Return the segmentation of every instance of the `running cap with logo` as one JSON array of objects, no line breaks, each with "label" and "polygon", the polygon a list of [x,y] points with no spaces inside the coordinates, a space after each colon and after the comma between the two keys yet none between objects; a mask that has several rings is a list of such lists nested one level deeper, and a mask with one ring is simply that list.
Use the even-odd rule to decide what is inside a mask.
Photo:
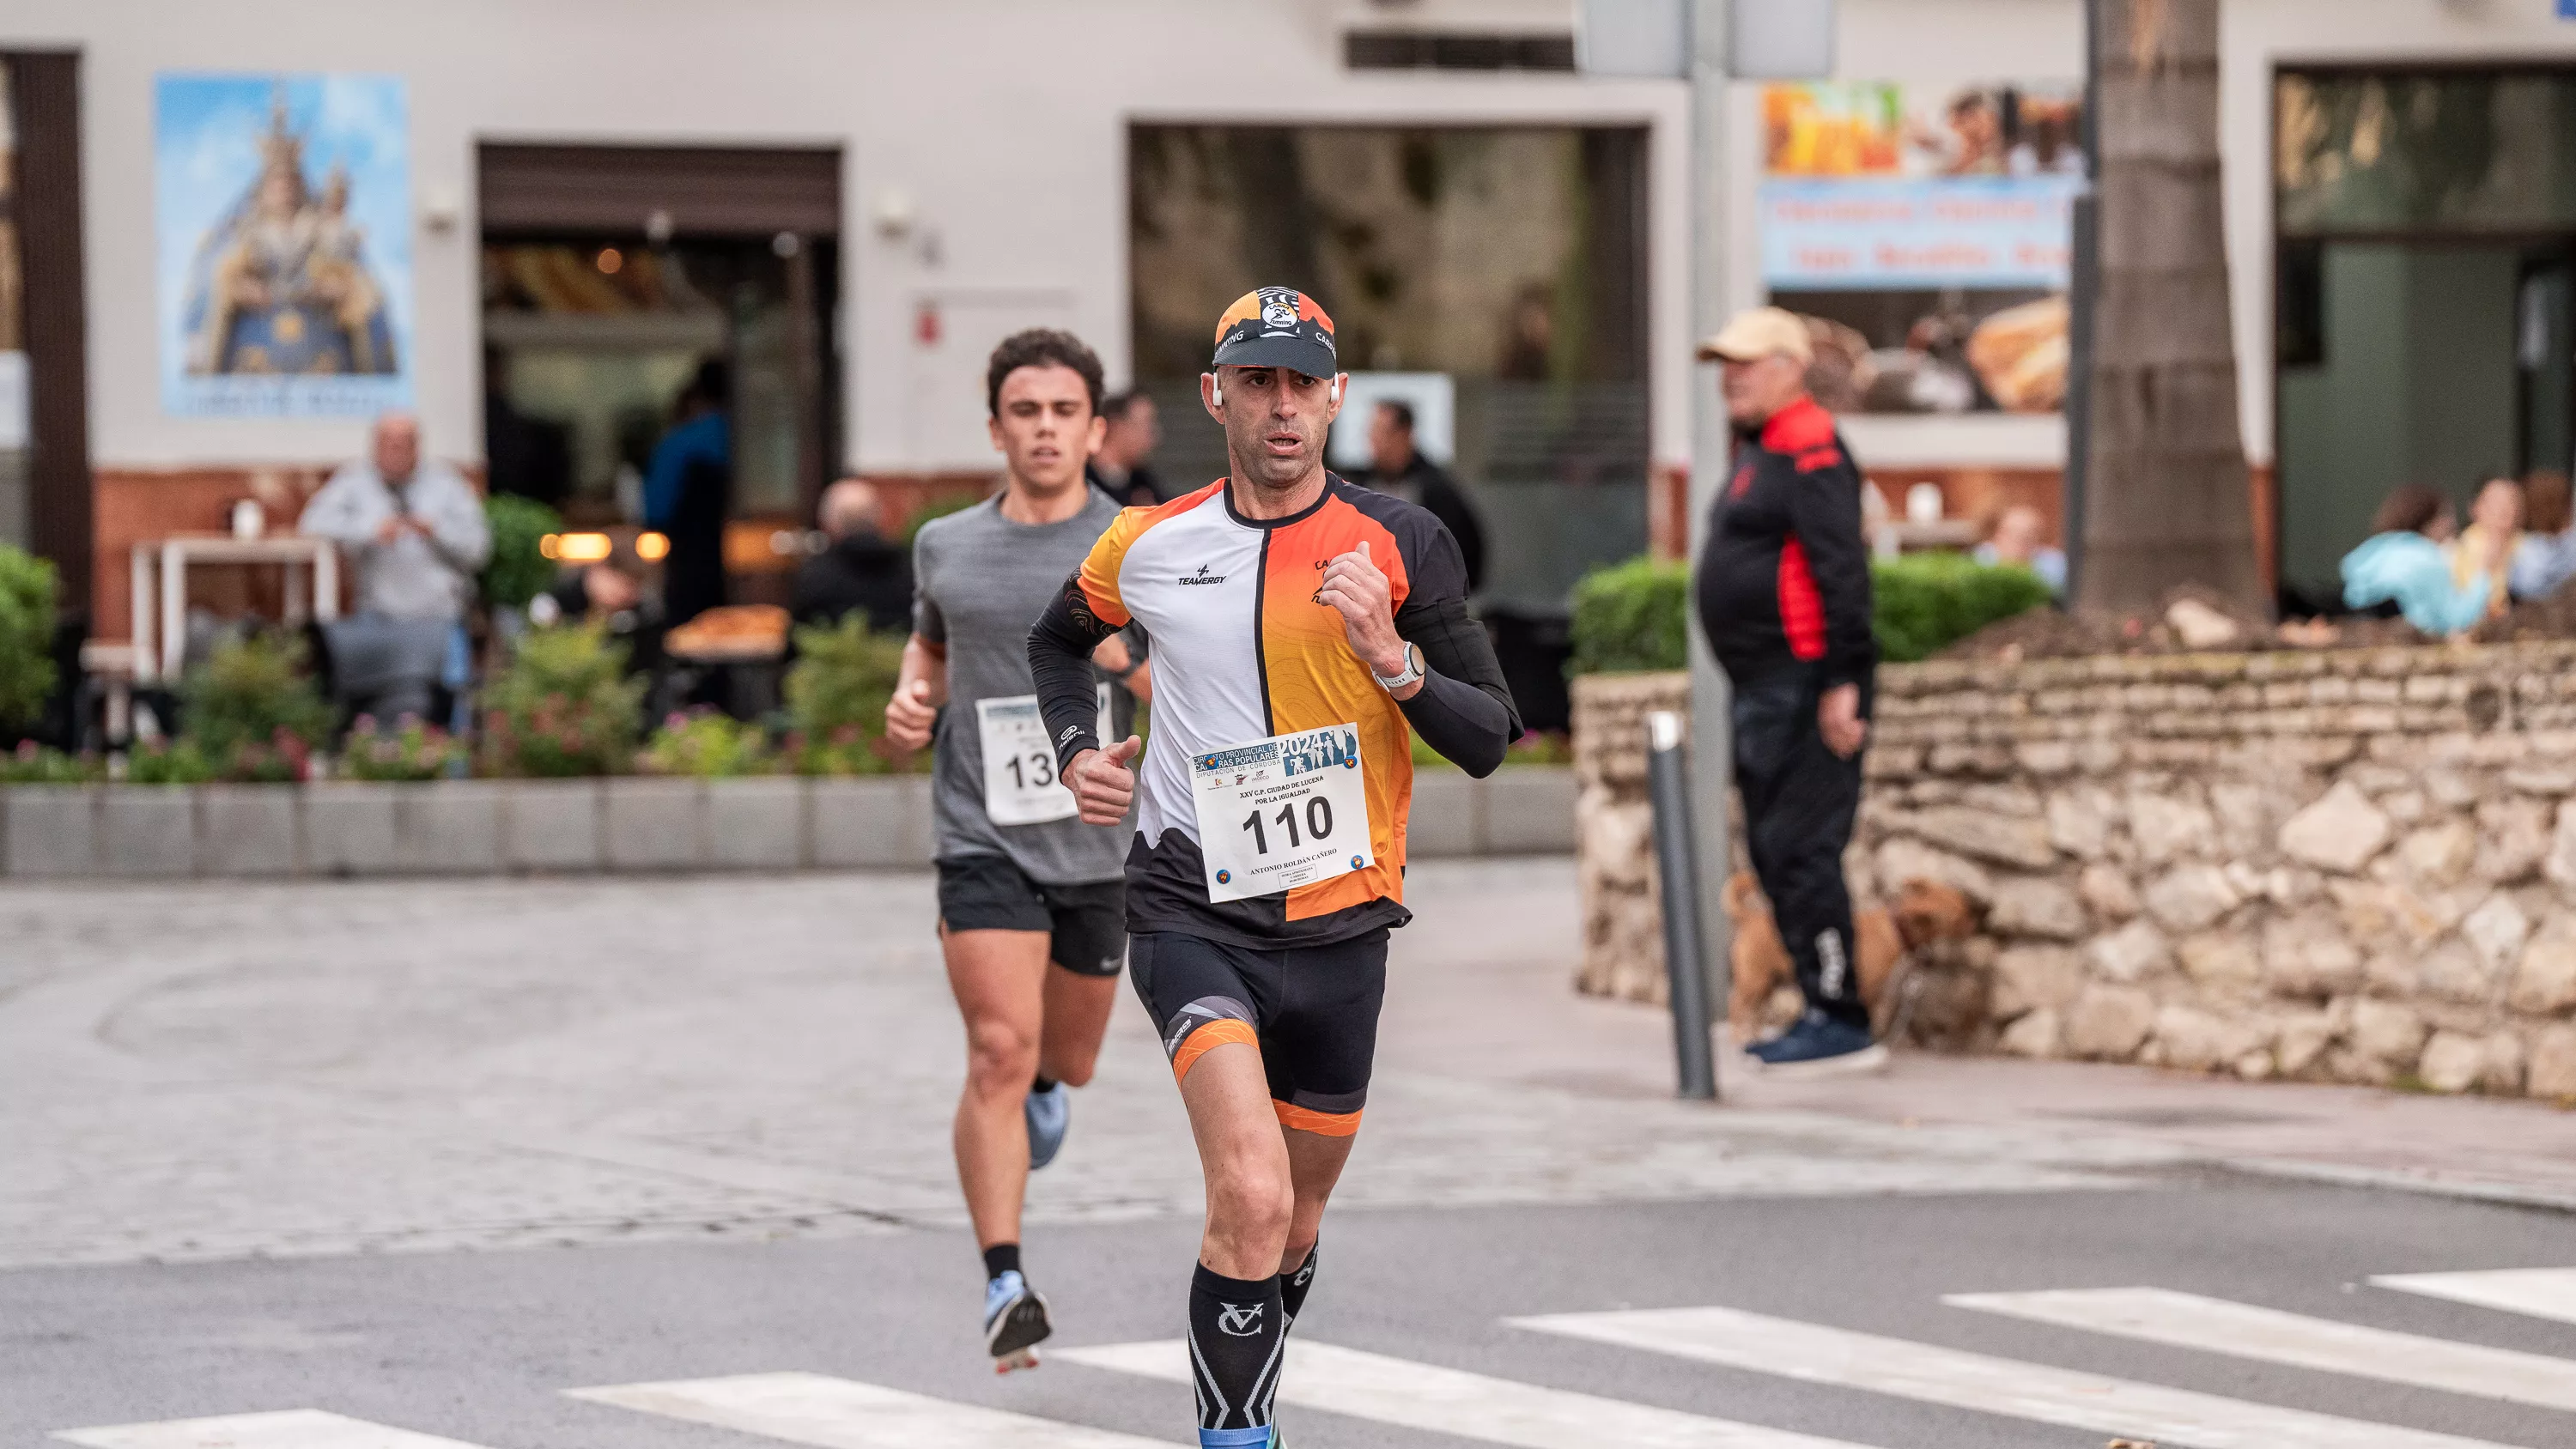
[{"label": "running cap with logo", "polygon": [[1701,341],[1697,354],[1700,360],[1750,362],[1777,355],[1789,356],[1804,364],[1813,362],[1813,347],[1807,326],[1797,315],[1779,307],[1763,307],[1740,312],[1720,332]]},{"label": "running cap with logo", "polygon": [[1339,373],[1332,320],[1310,297],[1287,287],[1262,287],[1241,297],[1228,307],[1217,324],[1212,366],[1284,367],[1314,378],[1330,379]]}]

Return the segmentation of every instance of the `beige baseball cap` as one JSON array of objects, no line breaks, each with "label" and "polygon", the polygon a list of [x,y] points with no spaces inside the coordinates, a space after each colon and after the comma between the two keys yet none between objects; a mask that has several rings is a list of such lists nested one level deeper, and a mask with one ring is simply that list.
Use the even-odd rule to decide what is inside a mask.
[{"label": "beige baseball cap", "polygon": [[1774,355],[1787,355],[1804,364],[1813,362],[1813,350],[1807,326],[1797,315],[1781,308],[1768,306],[1740,312],[1721,331],[1701,341],[1697,353],[1699,360],[1754,361]]}]

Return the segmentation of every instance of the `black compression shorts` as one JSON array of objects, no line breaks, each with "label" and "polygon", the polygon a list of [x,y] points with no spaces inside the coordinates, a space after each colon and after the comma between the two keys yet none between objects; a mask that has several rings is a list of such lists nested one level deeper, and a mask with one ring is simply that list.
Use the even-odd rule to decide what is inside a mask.
[{"label": "black compression shorts", "polygon": [[1200,1055],[1217,1045],[1243,1041],[1259,1047],[1277,1115],[1284,1125],[1326,1135],[1347,1136],[1356,1133],[1365,1102],[1385,981],[1389,932],[1383,927],[1357,937],[1320,945],[1258,950],[1175,932],[1140,933],[1131,938],[1132,981],[1158,1027],[1176,1076],[1184,1079]]},{"label": "black compression shorts", "polygon": [[1045,885],[1030,879],[1012,860],[996,855],[975,855],[937,861],[939,919],[949,931],[992,929],[1049,933],[1051,961],[1080,975],[1115,977],[1121,968],[1126,946],[1123,881],[1070,885]]}]

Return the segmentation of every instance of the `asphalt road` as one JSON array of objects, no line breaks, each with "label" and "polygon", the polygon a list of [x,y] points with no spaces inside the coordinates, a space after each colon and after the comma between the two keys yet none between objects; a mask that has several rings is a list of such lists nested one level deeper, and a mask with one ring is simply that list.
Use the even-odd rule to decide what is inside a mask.
[{"label": "asphalt road", "polygon": [[[2576,1258],[2576,1225],[2552,1213],[2344,1189],[2214,1182],[2132,1191],[1350,1212],[1328,1224],[1323,1272],[1295,1338],[1552,1389],[1874,1446],[2101,1446],[2106,1432],[1694,1361],[1507,1324],[1526,1315],[1711,1305],[2359,1422],[2364,1437],[2179,1442],[2380,1445],[2403,1428],[2539,1449],[2576,1439],[2576,1414],[2046,1326],[1942,1303],[1959,1292],[2154,1286],[2466,1344],[2576,1357],[2576,1327],[2367,1286],[2371,1274],[2565,1265]],[[725,1449],[757,1442],[736,1432],[566,1397],[566,1389],[800,1370],[1178,1444],[1191,1441],[1185,1387],[1055,1358],[1038,1371],[998,1380],[983,1368],[974,1329],[979,1275],[968,1240],[951,1230],[922,1230],[836,1241],[640,1245],[193,1264],[24,1269],[0,1274],[0,1443],[35,1446],[60,1429],[310,1407],[497,1449]],[[1188,1222],[1070,1226],[1031,1235],[1031,1268],[1058,1306],[1060,1349],[1174,1336],[1194,1240]],[[1280,1422],[1304,1446],[1442,1446],[1486,1442],[1290,1405]],[[944,1438],[860,1436],[848,1444],[946,1444]],[[1569,1427],[1564,1443],[1633,1443]]]},{"label": "asphalt road", "polygon": [[[997,1381],[977,1351],[978,1268],[958,1213],[944,1138],[959,1071],[958,1029],[937,970],[925,876],[0,889],[0,1416],[0,1447],[71,1441],[109,1449],[731,1449],[789,1440],[834,1449],[1122,1449],[1192,1440],[1175,1350],[1198,1216],[1196,1173],[1161,1053],[1140,1011],[1121,1009],[1064,1159],[1033,1185],[1029,1261],[1061,1325],[1045,1368]],[[1294,1444],[1739,1449],[2102,1444],[2114,1436],[2223,1449],[2459,1449],[2576,1444],[2576,1215],[2211,1170],[2211,1152],[2124,1126],[2109,1097],[2198,1101],[2192,1084],[2019,1066],[1975,1073],[1977,1110],[1913,1120],[1904,1093],[1958,1090],[1956,1071],[1909,1059],[1857,1116],[1753,1093],[1719,1110],[1669,1101],[1666,1027],[1653,1013],[1569,996],[1575,913],[1567,862],[1426,866],[1411,884],[1422,922],[1400,934],[1368,1123],[1326,1234],[1322,1280],[1298,1329],[1281,1402]],[[2407,1103],[2410,1142],[2448,1121],[2539,1142],[2554,1114]],[[2338,1116],[2347,1138],[2399,1109]],[[2518,1311],[2454,1301],[2519,1293]],[[2384,1287],[2385,1274],[2468,1275]]]}]

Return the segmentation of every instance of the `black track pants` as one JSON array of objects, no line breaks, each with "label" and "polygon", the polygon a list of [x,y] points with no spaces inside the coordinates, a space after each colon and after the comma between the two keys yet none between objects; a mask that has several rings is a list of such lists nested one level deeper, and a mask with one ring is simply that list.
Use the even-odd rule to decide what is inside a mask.
[{"label": "black track pants", "polygon": [[[1808,665],[1731,682],[1731,717],[1735,780],[1742,797],[1749,853],[1809,1006],[1837,1019],[1866,1027],[1869,1017],[1859,991],[1851,904],[1841,859],[1851,836],[1862,783],[1862,757],[1838,758],[1826,746],[1818,729],[1819,671]],[[1862,716],[1870,714],[1871,687],[1865,680],[1862,687]]]}]

